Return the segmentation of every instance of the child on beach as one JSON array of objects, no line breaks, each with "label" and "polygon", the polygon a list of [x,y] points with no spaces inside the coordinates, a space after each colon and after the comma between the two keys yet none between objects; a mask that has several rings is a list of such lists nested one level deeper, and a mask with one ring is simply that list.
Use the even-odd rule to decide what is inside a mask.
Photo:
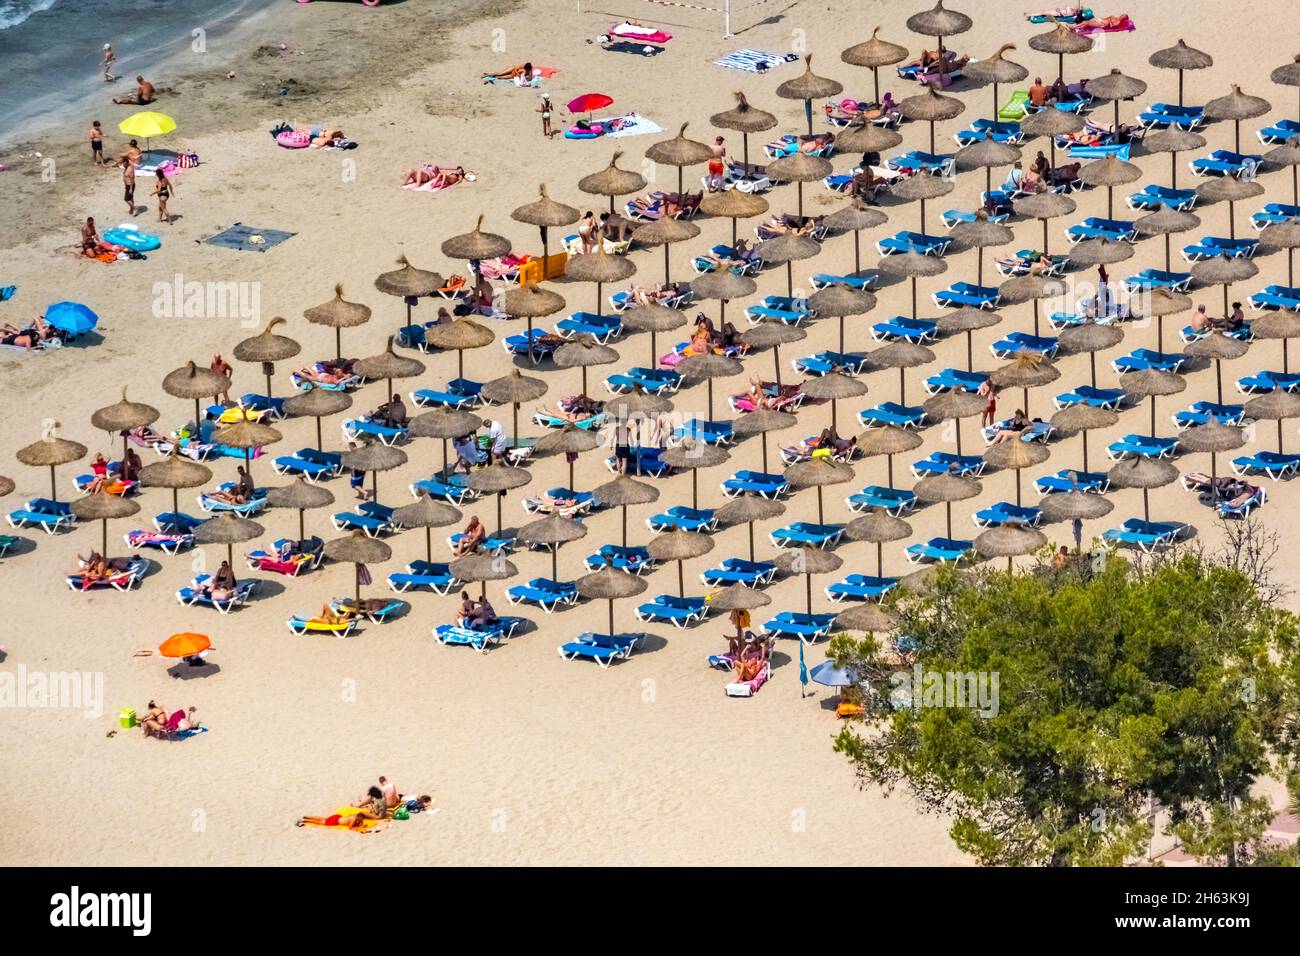
[{"label": "child on beach", "polygon": [[96,120],[92,122],[89,134],[89,139],[92,152],[92,160],[97,165],[103,166],[105,163],[103,156],[103,135],[100,121]]},{"label": "child on beach", "polygon": [[110,43],[103,44],[103,51],[100,63],[100,66],[105,82],[112,82],[118,78],[112,74],[112,67],[116,60],[116,56]]}]

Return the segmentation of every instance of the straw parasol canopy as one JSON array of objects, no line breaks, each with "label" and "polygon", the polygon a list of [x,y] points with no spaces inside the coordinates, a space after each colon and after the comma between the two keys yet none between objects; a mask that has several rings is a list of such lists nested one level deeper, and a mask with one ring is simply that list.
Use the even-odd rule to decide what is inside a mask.
[{"label": "straw parasol canopy", "polygon": [[178,446],[173,446],[171,452],[164,460],[143,466],[140,472],[141,483],[146,487],[158,487],[173,489],[173,511],[179,511],[178,489],[200,487],[210,482],[214,474],[208,467],[180,456]]},{"label": "straw parasol canopy", "polygon": [[245,466],[251,465],[251,450],[279,442],[283,437],[281,433],[273,427],[246,419],[242,419],[217,429],[213,435],[214,443],[245,450]]},{"label": "straw parasol canopy", "polygon": [[1095,99],[1112,101],[1114,105],[1114,127],[1119,128],[1119,101],[1124,100],[1132,100],[1146,92],[1147,88],[1146,82],[1126,75],[1117,68],[1112,68],[1108,73],[1088,81],[1087,90]]},{"label": "straw parasol canopy", "polygon": [[864,395],[868,390],[867,385],[860,380],[832,370],[825,375],[810,379],[802,385],[802,390],[808,397],[818,400],[828,400],[832,401]]},{"label": "straw parasol canopy", "polygon": [[1081,240],[1071,248],[1069,256],[1072,263],[1084,266],[1110,265],[1125,261],[1133,257],[1134,251],[1131,243],[1104,238]]},{"label": "straw parasol canopy", "polygon": [[634,193],[644,189],[647,183],[644,177],[637,173],[619,168],[617,162],[624,153],[620,150],[616,150],[606,168],[598,172],[583,177],[578,184],[579,190],[585,193],[610,197],[610,212],[614,210],[614,197]]},{"label": "straw parasol canopy", "polygon": [[634,236],[637,241],[648,246],[662,245],[664,254],[664,269],[665,283],[669,282],[669,245],[697,237],[701,231],[699,226],[686,220],[662,218],[637,229]]},{"label": "straw parasol canopy", "polygon": [[1002,316],[997,312],[970,307],[964,307],[941,315],[935,320],[938,331],[946,335],[977,330],[994,326],[1002,322]]},{"label": "straw parasol canopy", "polygon": [[615,569],[607,563],[605,567],[579,578],[576,583],[577,591],[582,597],[593,600],[607,600],[609,607],[609,634],[615,633],[613,604],[615,600],[636,596],[644,592],[648,586],[647,582],[638,575],[628,574]]},{"label": "straw parasol canopy", "polygon": [[486,582],[507,579],[519,574],[517,567],[502,555],[486,553],[476,553],[450,563],[449,570],[456,579],[466,582],[480,582],[482,589],[481,593],[486,593]]},{"label": "straw parasol canopy", "polygon": [[765,198],[756,194],[735,189],[731,189],[718,192],[706,193],[700,203],[700,209],[705,215],[732,219],[732,240],[734,245],[737,237],[737,220],[762,215],[770,210],[770,204]]},{"label": "straw parasol canopy", "polygon": [[992,56],[979,60],[972,60],[964,69],[966,76],[983,83],[996,84],[1014,83],[1026,79],[1029,74],[1028,69],[1020,64],[1005,58],[1006,53],[1016,49],[1014,44],[1003,44]]},{"label": "straw parasol canopy", "polygon": [[[592,450],[600,445],[600,438],[593,432],[570,425],[565,425],[562,429],[550,430],[538,440],[534,447],[534,454],[539,455],[565,454],[576,457],[580,453]],[[574,463],[572,459],[568,462],[569,470],[569,487],[572,488],[574,483]]]},{"label": "straw parasol canopy", "polygon": [[1290,392],[1278,390],[1250,399],[1244,406],[1244,415],[1259,420],[1273,420],[1277,421],[1278,445],[1278,453],[1283,452],[1283,438],[1282,423],[1284,419],[1300,417],[1300,397]]},{"label": "straw parasol canopy", "polygon": [[577,367],[582,369],[582,394],[587,394],[587,367],[609,364],[619,361],[619,353],[610,347],[598,344],[591,336],[583,335],[574,338],[557,349],[553,354],[553,361],[556,367],[565,369]]},{"label": "straw parasol canopy", "polygon": [[1300,54],[1296,54],[1290,62],[1276,68],[1270,73],[1270,79],[1274,84],[1297,87],[1300,92]]},{"label": "straw parasol canopy", "polygon": [[532,473],[525,469],[496,463],[470,473],[465,481],[468,486],[477,492],[496,495],[497,529],[498,535],[502,530],[502,509],[504,493],[528,484],[532,479]]},{"label": "straw parasol canopy", "polygon": [[848,540],[880,544],[908,538],[913,532],[911,526],[903,519],[889,514],[884,511],[874,511],[850,521],[845,527],[844,534]]},{"label": "straw parasol canopy", "polygon": [[417,501],[394,509],[393,520],[400,528],[424,528],[426,533],[426,560],[433,562],[431,529],[435,527],[446,527],[457,523],[464,517],[459,510],[446,502],[436,500],[429,496],[424,490],[420,490]]},{"label": "straw parasol canopy", "polygon": [[489,381],[483,386],[481,394],[487,401],[499,404],[518,404],[539,398],[546,393],[548,386],[544,380],[525,376],[516,368],[508,375]]},{"label": "straw parasol canopy", "polygon": [[1204,106],[1204,114],[1208,119],[1233,121],[1235,130],[1235,149],[1240,152],[1240,124],[1242,120],[1254,118],[1263,115],[1271,110],[1271,104],[1263,98],[1243,93],[1239,85],[1233,83],[1229,94],[1211,100]]},{"label": "straw parasol canopy", "polygon": [[326,541],[324,550],[325,556],[334,561],[357,565],[356,585],[356,597],[359,602],[362,579],[361,566],[384,563],[392,558],[392,550],[388,544],[367,536],[364,532],[358,530],[347,536]]},{"label": "straw parasol canopy", "polygon": [[1022,388],[1024,411],[1028,412],[1028,390],[1056,381],[1060,376],[1060,371],[1039,352],[1021,351],[1014,359],[990,373],[989,381],[1000,388]]},{"label": "straw parasol canopy", "polygon": [[268,504],[272,507],[298,510],[300,519],[299,538],[305,540],[305,510],[326,507],[335,502],[335,498],[332,492],[318,484],[306,482],[301,478],[296,478],[293,482],[287,485],[269,489],[267,496]]},{"label": "straw parasol canopy", "polygon": [[982,485],[973,478],[961,477],[954,474],[930,475],[918,481],[913,490],[919,500],[928,503],[941,503],[945,504],[947,537],[952,538],[952,519],[951,506],[954,501],[965,500],[979,495],[982,491]]},{"label": "straw parasol canopy", "polygon": [[340,282],[334,286],[334,297],[325,303],[306,309],[302,315],[311,323],[334,328],[336,333],[336,357],[341,357],[341,330],[361,325],[369,321],[372,309],[362,304],[350,302],[343,298],[343,287]]},{"label": "straw parasol canopy", "polygon": [[823,488],[828,485],[839,484],[852,480],[854,473],[853,469],[847,465],[824,458],[813,458],[806,461],[798,462],[786,468],[784,476],[794,488],[816,487],[818,497],[818,523],[824,525]]},{"label": "straw parasol canopy", "polygon": [[876,369],[895,368],[899,369],[900,403],[906,404],[905,377],[905,370],[925,365],[935,360],[935,354],[927,347],[903,340],[897,340],[868,353],[868,360],[871,368]]},{"label": "straw parasol canopy", "polygon": [[1111,409],[1085,405],[1073,405],[1059,411],[1051,417],[1051,423],[1056,431],[1063,437],[1069,437],[1086,431],[1115,426],[1119,419],[1118,414]]},{"label": "straw parasol canopy", "polygon": [[301,392],[285,399],[283,407],[286,414],[293,417],[312,417],[316,418],[317,448],[323,448],[321,419],[346,410],[351,407],[353,400],[350,394],[320,389],[313,389],[306,392]]},{"label": "straw parasol canopy", "polygon": [[755,560],[754,522],[776,518],[786,512],[785,504],[756,495],[743,495],[726,503],[715,511],[715,516],[721,525],[728,526],[747,524],[748,530],[750,561]]},{"label": "straw parasol canopy", "polygon": [[[1021,120],[1021,128],[1025,135],[1051,137],[1077,132],[1083,129],[1085,122],[1079,114],[1053,109],[1047,109],[1028,115]],[[1041,193],[1037,196],[1060,195],[1053,193]],[[1052,140],[1053,157],[1054,155],[1054,140]]]},{"label": "straw parasol canopy", "polygon": [[946,37],[956,36],[969,30],[974,25],[970,17],[962,13],[946,9],[942,0],[937,0],[934,8],[910,16],[906,22],[906,26],[911,32],[927,36],[937,37],[942,50],[942,40]]},{"label": "straw parasol canopy", "polygon": [[30,467],[46,467],[50,468],[51,490],[51,500],[58,501],[55,485],[55,468],[60,465],[67,464],[83,458],[89,450],[80,443],[58,437],[57,431],[62,426],[56,421],[42,439],[18,450],[15,455],[19,462]]},{"label": "straw parasol canopy", "polygon": [[654,162],[675,166],[678,170],[678,192],[683,190],[683,169],[687,166],[708,162],[713,155],[709,145],[686,138],[685,132],[689,124],[683,122],[677,135],[670,139],[653,144],[646,150],[645,156]]},{"label": "straw parasol canopy", "polygon": [[[724,301],[746,297],[756,294],[757,284],[754,279],[744,276],[739,276],[727,270],[705,274],[691,283],[692,292],[697,299],[714,299]],[[672,313],[681,316],[680,312]]]},{"label": "straw parasol canopy", "polygon": [[893,631],[900,623],[898,617],[882,608],[877,604],[872,602],[857,605],[837,614],[835,620],[835,628],[873,633]]},{"label": "straw parasol canopy", "polygon": [[715,546],[713,539],[707,535],[690,532],[678,528],[657,536],[650,541],[647,547],[650,557],[657,561],[678,561],[679,595],[685,597],[683,561],[699,557],[712,551]]},{"label": "straw parasol canopy", "polygon": [[884,224],[889,217],[879,209],[850,204],[826,215],[821,222],[828,231],[838,233],[856,232]]},{"label": "straw parasol canopy", "polygon": [[[416,268],[410,264],[405,255],[400,255],[396,261],[398,269],[380,274],[374,281],[375,288],[383,294],[404,298],[416,298],[431,295],[445,284],[443,277],[437,273]],[[408,302],[408,320],[410,315]]]},{"label": "straw parasol canopy", "polygon": [[464,377],[464,351],[488,346],[495,338],[495,334],[488,328],[468,318],[460,318],[448,324],[437,324],[426,331],[426,342],[439,349],[456,351],[458,355],[458,376]]},{"label": "straw parasol canopy", "polygon": [[1265,227],[1259,234],[1260,243],[1259,248],[1266,253],[1270,253],[1285,250],[1287,254],[1288,268],[1288,287],[1295,287],[1294,256],[1296,248],[1300,248],[1300,223],[1289,221],[1282,223],[1273,223]]},{"label": "straw parasol canopy", "polygon": [[878,71],[880,67],[899,63],[908,57],[908,51],[906,47],[879,38],[880,27],[876,26],[869,39],[842,51],[841,60],[850,65],[869,68],[873,71],[875,86],[875,101],[881,100]]},{"label": "straw parasol canopy", "polygon": [[713,114],[709,121],[715,127],[737,131],[747,134],[765,131],[774,128],[779,122],[775,115],[752,106],[748,101],[744,93],[738,91],[733,94],[736,100],[736,106],[729,110]]},{"label": "straw parasol canopy", "polygon": [[1087,322],[1064,329],[1059,337],[1060,347],[1068,354],[1076,354],[1093,353],[1113,347],[1123,340],[1125,332],[1116,325],[1100,325],[1094,322]]},{"label": "straw parasol canopy", "polygon": [[0,498],[13,492],[16,486],[13,480],[4,476],[0,476]]},{"label": "straw parasol canopy", "polygon": [[804,101],[809,133],[812,134],[812,119],[811,100],[822,99],[837,96],[843,92],[843,86],[837,81],[814,74],[811,69],[811,54],[805,56],[805,71],[801,76],[781,83],[775,91],[777,96],[786,99]]},{"label": "straw parasol canopy", "polygon": [[1221,284],[1223,288],[1224,306],[1226,315],[1228,300],[1228,285],[1251,278],[1258,274],[1259,268],[1252,260],[1242,258],[1216,257],[1195,262],[1191,268],[1192,277],[1200,284]]},{"label": "straw parasol canopy", "polygon": [[846,319],[851,316],[862,315],[876,307],[877,300],[870,292],[855,290],[843,285],[836,284],[817,291],[808,297],[808,306],[821,318],[839,318],[839,350],[842,354],[846,349]]},{"label": "straw parasol canopy", "polygon": [[1114,187],[1134,182],[1142,177],[1142,171],[1138,166],[1120,159],[1113,154],[1108,154],[1104,158],[1084,164],[1079,171],[1079,178],[1087,185],[1106,188],[1108,192],[1108,216],[1113,216],[1113,191]]},{"label": "straw parasol canopy", "polygon": [[718,378],[728,378],[743,373],[745,367],[739,360],[709,352],[704,354],[690,356],[684,359],[675,368],[688,382],[696,382],[702,379],[707,381],[709,418],[712,418],[713,402],[713,379]]},{"label": "straw parasol canopy", "polygon": [[781,381],[781,365],[779,355],[780,346],[805,339],[808,333],[801,328],[774,321],[764,321],[742,334],[741,341],[752,349],[772,348],[774,372],[778,385]]},{"label": "straw parasol canopy", "polygon": [[1189,310],[1192,306],[1192,300],[1184,294],[1165,289],[1155,289],[1145,297],[1145,304],[1140,300],[1134,304],[1139,307],[1134,311],[1138,316],[1153,318],[1158,318],[1168,315],[1176,314]]},{"label": "straw parasol canopy", "polygon": [[923,443],[922,437],[914,431],[891,425],[886,427],[868,429],[858,436],[857,444],[858,452],[867,457],[882,455],[887,456],[888,484],[893,487],[892,455],[914,449]]},{"label": "straw parasol canopy", "polygon": [[1065,55],[1074,55],[1090,51],[1094,44],[1093,39],[1076,33],[1070,26],[1058,22],[1054,29],[1031,37],[1028,41],[1030,48],[1040,52],[1044,52],[1058,56],[1058,76],[1064,77],[1063,60]]},{"label": "straw parasol canopy", "polygon": [[680,311],[657,304],[636,305],[624,312],[622,318],[624,327],[629,330],[655,333],[675,330],[685,325],[687,321],[686,316]]},{"label": "straw parasol canopy", "polygon": [[1242,428],[1225,425],[1214,419],[1210,419],[1206,424],[1193,426],[1180,433],[1179,442],[1183,449],[1190,452],[1216,454],[1237,449],[1245,444],[1244,432]]},{"label": "straw parasol canopy", "polygon": [[1166,152],[1170,153],[1170,182],[1173,187],[1177,187],[1177,153],[1202,149],[1208,141],[1199,134],[1172,125],[1164,129],[1147,132],[1141,142],[1141,147],[1144,152],[1151,154]]},{"label": "straw parasol canopy", "polygon": [[1221,333],[1213,332],[1187,345],[1183,354],[1214,362],[1216,371],[1217,401],[1223,403],[1222,377],[1222,361],[1240,358],[1250,349],[1248,343]]},{"label": "straw parasol canopy", "polygon": [[692,482],[692,507],[699,508],[698,481],[699,469],[717,466],[724,463],[730,459],[730,454],[721,448],[693,438],[688,438],[680,444],[666,449],[659,456],[661,461],[673,468],[690,470]]},{"label": "straw parasol canopy", "polygon": [[[1044,253],[1049,252],[1048,233],[1048,220],[1073,213],[1077,207],[1075,201],[1069,197],[1058,193],[1045,192],[1013,201],[1013,208],[1017,215],[1040,220],[1042,224]],[[1055,110],[1047,110],[1026,119],[1051,114],[1066,116],[1074,115]]]},{"label": "straw parasol canopy", "polygon": [[1102,495],[1076,491],[1047,495],[1039,506],[1044,518],[1050,521],[1094,520],[1105,516],[1113,510],[1114,503]]},{"label": "straw parasol canopy", "polygon": [[401,449],[377,443],[362,445],[355,449],[343,452],[342,457],[342,465],[345,469],[372,473],[372,492],[374,499],[378,501],[377,484],[378,472],[392,470],[408,462],[408,455]]},{"label": "straw parasol canopy", "polygon": [[955,182],[936,176],[910,176],[891,189],[891,196],[908,201],[928,201],[951,193],[955,188]]},{"label": "straw parasol canopy", "polygon": [[1148,59],[1150,65],[1163,69],[1170,69],[1178,71],[1178,105],[1183,105],[1184,72],[1190,70],[1207,69],[1213,65],[1213,59],[1209,54],[1188,46],[1181,37],[1174,46],[1156,51]]},{"label": "straw parasol canopy", "polygon": [[819,181],[830,175],[834,169],[829,160],[801,151],[770,161],[765,167],[767,175],[775,181],[795,182],[797,186],[797,214],[803,216],[803,183]]},{"label": "straw parasol canopy", "polygon": [[983,455],[984,461],[997,468],[1015,471],[1016,495],[1017,506],[1021,503],[1021,482],[1020,473],[1023,469],[1040,464],[1051,456],[1049,451],[1043,444],[1026,442],[1021,440],[1014,440],[993,445],[987,449]]},{"label": "straw parasol canopy", "polygon": [[512,317],[529,319],[544,317],[561,311],[566,305],[564,298],[553,291],[535,284],[510,288],[505,294],[503,307],[506,314]]},{"label": "straw parasol canopy", "polygon": [[147,404],[130,402],[127,397],[127,389],[124,385],[121,400],[111,405],[98,409],[92,414],[91,422],[94,427],[110,433],[123,432],[130,429],[150,425],[159,419],[161,412]]},{"label": "straw parasol canopy", "polygon": [[843,559],[837,555],[812,546],[804,546],[800,548],[785,550],[773,561],[782,573],[788,576],[805,575],[806,603],[808,613],[812,612],[812,592],[811,575],[830,573],[843,566]]},{"label": "straw parasol canopy", "polygon": [[195,407],[195,424],[200,423],[199,400],[219,395],[229,388],[231,380],[209,369],[200,367],[191,360],[187,365],[172,371],[165,376],[162,383],[163,390],[173,397],[193,400]]},{"label": "straw parasol canopy", "polygon": [[798,235],[787,233],[759,243],[754,247],[754,251],[766,262],[785,263],[787,275],[787,293],[793,296],[793,282],[792,263],[815,257],[821,250],[820,244],[809,236]]},{"label": "straw parasol canopy", "polygon": [[527,544],[543,548],[550,551],[552,556],[552,580],[558,580],[558,552],[561,545],[586,537],[588,530],[583,523],[570,517],[555,512],[540,519],[531,522],[518,529],[517,537]]},{"label": "straw parasol canopy", "polygon": [[1136,398],[1151,397],[1151,433],[1155,435],[1155,397],[1182,393],[1186,388],[1186,379],[1177,373],[1154,369],[1144,369],[1139,371],[1127,373],[1123,377],[1121,384],[1126,393]]},{"label": "straw parasol canopy", "polygon": [[474,261],[495,258],[507,254],[511,248],[511,242],[503,236],[485,232],[481,229],[484,215],[480,214],[477,218],[475,228],[470,232],[454,236],[442,242],[441,251],[447,258]]},{"label": "straw parasol canopy", "polygon": [[107,554],[107,522],[112,519],[118,519],[133,516],[141,510],[139,504],[123,497],[100,491],[71,502],[71,510],[78,520],[86,521],[99,520],[103,523],[103,532],[101,554]]},{"label": "straw parasol canopy", "polygon": [[927,86],[925,92],[905,98],[898,103],[898,109],[903,116],[914,120],[925,121],[930,124],[930,152],[935,152],[935,123],[952,119],[961,114],[965,108],[965,104],[956,98],[942,95],[933,87]]},{"label": "straw parasol canopy", "polygon": [[233,545],[253,540],[263,535],[266,531],[261,524],[227,512],[201,522],[193,531],[193,541],[199,545],[214,545],[227,544],[227,561],[233,565]]},{"label": "straw parasol canopy", "polygon": [[1229,206],[1229,235],[1235,239],[1235,203],[1241,201],[1263,195],[1265,191],[1263,185],[1254,181],[1245,181],[1232,177],[1220,177],[1207,180],[1196,187],[1197,198],[1205,202],[1227,202]]},{"label": "straw parasol canopy", "polygon": [[577,221],[581,215],[578,209],[558,202],[550,198],[545,184],[539,184],[539,198],[533,202],[518,207],[511,214],[511,218],[518,222],[534,225],[540,229],[544,245],[544,253],[548,228],[568,225]]},{"label": "straw parasol canopy", "polygon": [[658,500],[660,493],[657,488],[626,475],[620,475],[611,481],[597,487],[592,492],[595,500],[608,507],[622,507],[622,542],[625,547],[627,543],[627,510],[629,506],[651,503]]},{"label": "straw parasol canopy", "polygon": [[[950,232],[955,243],[964,248],[981,248],[1009,244],[1014,238],[1014,231],[1004,224],[991,221],[986,215],[978,215],[974,221],[966,221],[957,223]],[[983,310],[972,310],[981,314],[988,314]]]},{"label": "straw parasol canopy", "polygon": [[647,417],[662,414],[672,409],[672,402],[664,396],[644,391],[638,386],[633,392],[613,396],[605,402],[603,409],[606,423],[621,421],[629,421],[637,417]]},{"label": "straw parasol canopy", "polygon": [[742,609],[747,610],[753,610],[771,604],[771,598],[764,592],[737,583],[715,592],[708,599],[711,606],[717,610],[726,611]]},{"label": "straw parasol canopy", "polygon": [[636,273],[636,266],[629,258],[606,254],[603,243],[598,245],[594,254],[573,257],[566,265],[565,277],[573,281],[591,282],[599,284],[621,281],[630,277]]},{"label": "straw parasol canopy", "polygon": [[902,135],[894,130],[868,123],[862,119],[856,119],[846,128],[836,135],[835,146],[842,153],[867,152],[883,152],[900,144],[903,140]]},{"label": "straw parasol canopy", "polygon": [[1011,165],[1021,159],[1021,149],[1008,143],[999,142],[987,136],[957,150],[955,160],[959,169],[991,168]]},{"label": "straw parasol canopy", "polygon": [[1112,488],[1121,489],[1141,489],[1143,493],[1145,519],[1150,521],[1149,502],[1149,491],[1153,488],[1163,487],[1177,480],[1179,476],[1178,468],[1166,460],[1146,457],[1138,457],[1114,465],[1107,473]]},{"label": "straw parasol canopy", "polygon": [[974,549],[982,556],[988,558],[1008,557],[1008,569],[1011,565],[1011,557],[1028,554],[1044,546],[1047,542],[1046,536],[1038,529],[1023,527],[998,527],[988,529],[980,533],[974,540]]},{"label": "straw parasol canopy", "polygon": [[[987,403],[987,399],[973,392],[959,391],[951,391],[934,396],[923,403],[923,408],[928,419],[933,422],[938,422],[971,417],[982,412]],[[960,454],[960,443],[957,450]]]},{"label": "straw parasol canopy", "polygon": [[393,349],[393,337],[389,336],[385,351],[377,355],[357,360],[354,365],[354,372],[370,380],[386,380],[391,393],[392,379],[414,377],[424,373],[426,369],[423,363],[415,359],[396,355]]},{"label": "straw parasol canopy", "polygon": [[[740,416],[732,424],[733,434],[737,437],[744,437],[752,435],[764,435],[769,432],[783,430],[794,426],[799,419],[791,413],[767,409],[763,409]],[[768,473],[768,453],[766,441],[760,437],[763,471]]]},{"label": "straw parasol canopy", "polygon": [[1200,218],[1191,212],[1178,210],[1168,205],[1162,204],[1158,209],[1140,217],[1134,222],[1134,228],[1137,233],[1143,235],[1168,235],[1185,232],[1198,227],[1201,222]]},{"label": "straw parasol canopy", "polygon": [[245,339],[236,344],[233,354],[237,360],[248,362],[260,362],[267,381],[267,396],[272,396],[271,378],[274,373],[274,363],[293,357],[301,352],[301,346],[295,339],[272,332],[276,326],[288,322],[282,317],[276,317],[271,319],[259,334]]}]

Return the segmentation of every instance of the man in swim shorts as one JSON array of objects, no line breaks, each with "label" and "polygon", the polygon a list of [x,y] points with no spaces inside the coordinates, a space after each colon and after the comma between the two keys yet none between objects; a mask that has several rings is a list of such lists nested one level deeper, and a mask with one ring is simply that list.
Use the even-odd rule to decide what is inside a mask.
[{"label": "man in swim shorts", "polygon": [[708,164],[708,187],[711,192],[717,192],[723,188],[724,160],[726,153],[723,137],[719,135],[715,139],[715,143],[709,147],[712,155]]},{"label": "man in swim shorts", "polygon": [[137,76],[137,90],[134,96],[130,96],[115,98],[113,102],[120,105],[147,105],[155,101],[155,87],[141,76]]},{"label": "man in swim shorts", "polygon": [[136,206],[134,200],[134,194],[136,183],[135,164],[128,161],[122,164],[123,192],[123,200],[128,206],[128,215],[132,216],[136,215]]}]

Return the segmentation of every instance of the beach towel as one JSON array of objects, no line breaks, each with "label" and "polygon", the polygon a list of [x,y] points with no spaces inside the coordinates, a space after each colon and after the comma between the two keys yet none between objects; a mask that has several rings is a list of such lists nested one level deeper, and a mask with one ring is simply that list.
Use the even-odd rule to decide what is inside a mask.
[{"label": "beach towel", "polygon": [[485,84],[498,84],[509,85],[521,88],[540,86],[542,80],[551,79],[558,70],[552,67],[541,67],[536,66],[533,68],[534,76],[532,82],[523,82],[522,74],[518,77],[505,78],[490,76],[482,78]]},{"label": "beach towel", "polygon": [[1126,32],[1135,31],[1136,27],[1128,14],[1117,15],[1117,16],[1104,18],[1104,22],[1096,23],[1082,23],[1071,27],[1074,33],[1084,36],[1092,36],[1103,33]]},{"label": "beach towel", "polygon": [[726,68],[755,73],[764,73],[775,67],[799,59],[796,54],[779,54],[746,48],[726,55],[714,61],[714,64]]},{"label": "beach towel", "polygon": [[632,54],[651,57],[663,52],[663,47],[634,43],[630,41],[621,40],[602,44],[602,49],[612,52]]},{"label": "beach towel", "polygon": [[[319,823],[308,820],[303,825],[361,833],[370,833],[379,832],[386,828],[391,822],[390,820],[363,820],[360,827],[351,827],[340,824],[329,825],[324,823]],[[341,807],[336,810],[334,816],[352,816],[361,811],[356,807]]]},{"label": "beach towel", "polygon": [[604,37],[615,37],[645,43],[663,45],[672,39],[672,35],[661,30],[653,29],[641,24],[625,20],[611,26]]},{"label": "beach towel", "polygon": [[661,126],[635,113],[630,113],[623,116],[598,119],[582,125],[576,125],[563,133],[567,139],[593,139],[601,137],[613,138],[649,134],[663,131]]},{"label": "beach towel", "polygon": [[277,230],[255,228],[236,223],[219,234],[206,238],[204,242],[218,246],[243,251],[265,252],[292,237],[296,233]]}]

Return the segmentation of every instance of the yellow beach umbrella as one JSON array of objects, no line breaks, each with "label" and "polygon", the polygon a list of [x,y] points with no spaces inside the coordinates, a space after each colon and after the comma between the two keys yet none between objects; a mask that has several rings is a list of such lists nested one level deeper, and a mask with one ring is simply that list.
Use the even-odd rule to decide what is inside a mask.
[{"label": "yellow beach umbrella", "polygon": [[119,124],[119,132],[129,136],[146,139],[146,149],[150,138],[164,135],[176,130],[176,123],[173,118],[165,114],[152,111],[141,111],[130,116]]}]

